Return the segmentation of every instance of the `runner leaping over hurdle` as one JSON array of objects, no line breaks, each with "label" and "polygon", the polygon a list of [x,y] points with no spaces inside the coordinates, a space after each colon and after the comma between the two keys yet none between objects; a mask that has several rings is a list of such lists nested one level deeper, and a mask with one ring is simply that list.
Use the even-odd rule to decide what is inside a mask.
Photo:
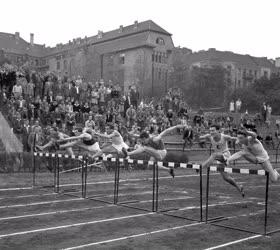
[{"label": "runner leaping over hurdle", "polygon": [[93,129],[91,128],[85,128],[82,133],[81,135],[75,136],[70,137],[62,139],[57,141],[57,143],[64,143],[66,144],[59,145],[59,149],[64,149],[71,148],[75,146],[76,146],[85,150],[86,150],[90,157],[91,156],[100,151],[101,151],[98,140],[95,137],[95,133]]},{"label": "runner leaping over hurdle", "polygon": [[[202,168],[208,167],[216,161],[217,161],[221,164],[227,165],[226,164],[226,159],[230,158],[231,155],[228,146],[228,141],[237,140],[237,138],[226,135],[220,132],[220,126],[218,125],[211,125],[210,128],[210,133],[199,137],[199,139],[205,139],[209,140],[214,151],[208,159],[202,164]],[[229,174],[224,172],[220,172],[224,180],[233,186],[241,193],[242,197],[246,196],[245,195],[244,190],[242,185],[238,185],[234,179],[234,178],[229,175]]]},{"label": "runner leaping over hurdle", "polygon": [[244,129],[238,131],[237,136],[237,143],[241,144],[243,149],[229,157],[226,162],[227,165],[236,160],[242,157],[246,159],[248,161],[255,164],[261,164],[262,168],[266,171],[269,172],[269,176],[272,182],[276,182],[279,178],[279,174],[276,169],[274,169],[270,162],[268,153],[267,152],[264,148],[262,144],[257,138],[257,134],[253,131],[249,131],[244,128]]},{"label": "runner leaping over hurdle", "polygon": [[105,134],[94,132],[95,135],[101,137],[105,138],[110,139],[112,140],[111,144],[108,145],[103,148],[99,151],[95,153],[95,154],[90,157],[95,158],[102,155],[103,154],[111,154],[113,153],[122,154],[122,148],[124,148],[128,149],[129,147],[124,141],[122,136],[118,130],[118,129],[116,124],[111,124],[108,126],[107,133],[109,134]]},{"label": "runner leaping over hurdle", "polygon": [[[140,134],[140,139],[143,145],[139,147],[135,150],[130,152],[128,152],[126,148],[123,148],[122,150],[126,157],[129,156],[138,155],[143,153],[147,153],[151,158],[149,159],[152,161],[156,160],[157,161],[163,161],[165,158],[167,154],[167,149],[166,151],[165,146],[162,138],[169,133],[178,129],[184,128],[187,126],[185,125],[178,125],[169,128],[165,130],[158,135],[151,137],[150,137],[149,133],[145,131]],[[174,178],[175,174],[174,175],[174,170],[175,169],[162,166],[158,167],[162,169],[168,171],[170,175]]]}]

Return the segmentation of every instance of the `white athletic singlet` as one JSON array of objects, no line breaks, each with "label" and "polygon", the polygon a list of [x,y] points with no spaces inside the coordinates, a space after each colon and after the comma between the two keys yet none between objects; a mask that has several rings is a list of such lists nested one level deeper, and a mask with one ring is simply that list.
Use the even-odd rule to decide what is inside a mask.
[{"label": "white athletic singlet", "polygon": [[124,141],[122,136],[119,132],[115,130],[114,132],[115,134],[112,138],[112,146],[119,151],[121,151],[123,147],[127,149],[129,148],[127,144]]},{"label": "white athletic singlet", "polygon": [[212,136],[210,136],[210,139],[212,147],[215,153],[222,153],[229,152],[227,140],[225,138],[223,133],[221,133],[221,137],[220,141],[216,142]]},{"label": "white athletic singlet", "polygon": [[259,161],[265,161],[269,160],[269,156],[267,152],[264,148],[262,144],[258,139],[252,140],[252,137],[249,137],[248,140],[248,145],[242,145],[244,151],[246,151],[250,153],[256,157]]}]

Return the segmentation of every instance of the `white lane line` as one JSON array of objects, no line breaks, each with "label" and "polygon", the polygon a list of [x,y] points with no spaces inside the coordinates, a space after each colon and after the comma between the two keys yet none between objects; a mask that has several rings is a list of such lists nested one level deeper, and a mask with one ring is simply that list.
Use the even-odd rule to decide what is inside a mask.
[{"label": "white lane line", "polygon": [[[243,201],[241,202],[222,202],[214,204],[212,204],[208,205],[208,207],[224,206],[237,204],[241,204],[252,203],[252,201]],[[192,207],[188,207],[180,208],[179,211],[189,210],[193,209],[197,209],[201,207],[200,206],[190,206]],[[206,207],[204,204],[202,207],[204,208]]]},{"label": "white lane line", "polygon": [[15,216],[5,217],[0,218],[0,221],[10,220],[17,219],[32,217],[36,217],[52,215],[59,214],[75,212],[80,212],[90,210],[98,209],[108,207],[110,207],[117,206],[112,204],[112,205],[99,206],[93,207],[88,207],[80,209],[61,210],[50,212],[41,213],[35,214],[31,214]]},{"label": "white lane line", "polygon": [[48,196],[57,195],[61,195],[58,193],[48,193],[46,194],[30,195],[25,195],[15,196],[11,196],[1,197],[0,200],[9,199],[13,199],[28,198],[37,197]]},{"label": "white lane line", "polygon": [[[71,247],[63,249],[61,250],[71,250],[85,248],[93,246],[98,245],[115,242],[118,241],[126,240],[139,237],[148,236],[154,234],[166,232],[174,230],[177,230],[185,228],[203,224],[205,222],[199,222],[195,223],[186,225],[169,228],[145,233],[127,236],[113,239],[102,241],[90,243],[73,247]],[[228,245],[233,244],[253,238],[261,237],[263,235],[256,235],[257,237],[254,236],[247,238],[231,242],[218,246],[219,247],[227,246]],[[258,214],[260,212],[255,212],[257,213],[244,214],[237,216],[227,217],[230,218],[236,218],[244,216],[249,216]],[[208,248],[204,250],[216,249],[218,247],[217,246],[214,248]]]},{"label": "white lane line", "polygon": [[[13,188],[4,188],[0,189],[0,193],[2,191],[10,191],[27,190],[31,190],[34,188],[32,187],[19,187],[21,188],[15,187],[11,187]],[[120,179],[120,182],[124,182],[131,181],[131,182],[152,180],[152,178],[136,178],[132,179]],[[111,181],[107,181],[91,182],[87,183],[87,185],[91,185],[106,184],[114,183],[114,180],[109,180]],[[175,176],[175,178],[179,178],[194,177],[199,177],[199,174],[195,174],[191,175],[183,175]],[[61,184],[60,187],[75,186],[81,186],[81,183],[70,183],[66,184]],[[159,179],[172,179],[172,177],[170,176],[167,176],[163,177],[159,177]],[[210,175],[219,175],[216,173],[212,174]],[[205,175],[207,174],[202,174]],[[35,188],[36,190],[36,187]]]},{"label": "white lane line", "polygon": [[[28,214],[15,216],[5,217],[0,217],[0,221],[10,220],[17,219],[32,217],[36,217],[52,215],[59,214],[75,212],[79,212],[97,209],[104,208],[115,207],[119,207],[116,205],[112,204],[110,205],[99,206],[93,207],[89,207],[77,209],[63,210],[61,210],[49,212],[34,214]],[[194,197],[186,196],[187,197],[169,198],[168,198],[160,200],[160,202],[165,201],[188,200],[187,199],[195,198]],[[186,207],[176,210],[174,210],[174,212],[194,209],[198,209],[201,207],[199,206],[188,206],[190,207]],[[238,204],[241,202],[233,202],[229,203],[221,203],[213,204],[209,205],[209,207],[213,207],[226,205],[233,204]],[[143,200],[145,201],[134,202],[141,204],[145,203],[152,202],[152,200]],[[231,217],[227,217],[230,218],[235,218],[235,216]],[[248,215],[252,215],[254,214],[250,214]]]},{"label": "white lane line", "polygon": [[[17,219],[32,217],[37,217],[51,215],[67,213],[76,212],[80,212],[84,211],[97,209],[104,208],[114,207],[118,207],[117,205],[111,204],[113,205],[108,205],[92,207],[81,208],[79,209],[61,210],[49,212],[33,214],[28,214],[15,216],[3,217],[1,218],[0,216],[0,221],[10,220]],[[161,201],[169,201],[184,200],[194,198],[192,197],[180,197],[176,198],[168,198],[160,200]],[[137,203],[145,203],[152,202],[152,200],[144,200]]]},{"label": "white lane line", "polygon": [[131,235],[123,237],[107,240],[103,241],[95,242],[83,245],[81,245],[73,247],[66,248],[63,250],[71,250],[78,249],[95,246],[98,245],[120,241],[135,238],[153,235],[154,234],[158,234],[166,232],[171,231],[177,230],[194,226],[201,225],[202,223],[203,222],[198,222],[196,223],[189,224],[187,225],[179,226],[153,231],[148,232],[139,234]]},{"label": "white lane line", "polygon": [[34,233],[50,231],[68,228],[77,227],[94,224],[110,222],[114,221],[127,219],[141,217],[152,215],[158,215],[158,214],[151,212],[150,213],[146,213],[130,215],[129,216],[117,217],[106,219],[91,221],[79,223],[63,225],[61,226],[52,227],[37,229],[33,230],[23,231],[7,234],[0,235],[0,239],[8,237],[23,235]]},{"label": "white lane line", "polygon": [[248,237],[233,241],[223,244],[208,248],[204,249],[205,250],[212,250],[221,248],[236,244],[242,242],[247,241],[249,240],[258,238],[262,236],[263,235],[256,235]]},{"label": "white lane line", "polygon": [[72,199],[59,200],[49,201],[39,202],[23,204],[8,205],[4,206],[0,206],[0,209],[12,208],[23,207],[31,206],[42,205],[58,203],[74,201],[79,201],[84,200],[85,202],[85,199],[81,198],[76,198]]},{"label": "white lane line", "polygon": [[13,191],[26,190],[30,190],[34,188],[32,187],[14,187],[10,188],[1,188],[0,191]]}]

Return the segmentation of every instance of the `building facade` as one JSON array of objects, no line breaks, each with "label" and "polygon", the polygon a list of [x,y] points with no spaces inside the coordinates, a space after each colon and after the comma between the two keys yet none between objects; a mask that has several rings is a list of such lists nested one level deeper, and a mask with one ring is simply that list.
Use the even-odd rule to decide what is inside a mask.
[{"label": "building facade", "polygon": [[265,77],[269,79],[274,74],[279,74],[279,68],[277,68],[277,60],[275,61],[270,60],[265,57],[255,57],[248,55],[244,55],[238,54],[228,51],[219,51],[211,47],[208,51],[201,51],[193,53],[189,53],[185,54],[182,58],[181,71],[177,72],[177,75],[182,77],[188,74],[189,71],[194,67],[206,67],[221,66],[226,69],[226,79],[230,88],[240,88],[248,86],[256,80]]},{"label": "building facade", "polygon": [[62,76],[74,77],[81,76],[88,81],[97,81],[104,78],[105,82],[119,83],[126,90],[132,85],[137,85],[140,92],[143,96],[148,96],[159,95],[168,89],[168,75],[170,71],[171,59],[171,53],[174,46],[171,34],[152,21],[148,20],[140,23],[136,21],[131,25],[123,27],[122,25],[117,29],[107,32],[98,31],[96,36],[73,39],[66,44],[58,44],[54,47],[48,47],[34,43],[34,35],[30,33],[30,41],[27,42],[21,38],[18,32],[14,34],[0,33],[0,49],[9,60],[17,65],[27,64],[32,68],[43,71],[50,71]]}]

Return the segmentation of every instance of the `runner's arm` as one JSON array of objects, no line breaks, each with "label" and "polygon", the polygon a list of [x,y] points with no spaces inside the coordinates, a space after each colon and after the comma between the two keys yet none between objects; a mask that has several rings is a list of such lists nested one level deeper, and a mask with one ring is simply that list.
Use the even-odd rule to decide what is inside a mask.
[{"label": "runner's arm", "polygon": [[238,138],[237,137],[233,137],[228,135],[224,135],[224,138],[228,141],[237,141]]},{"label": "runner's arm", "polygon": [[184,128],[187,126],[185,125],[178,125],[168,128],[162,132],[158,135],[154,137],[154,140],[158,140],[162,139],[162,137],[173,131],[177,129]]},{"label": "runner's arm", "polygon": [[209,139],[210,138],[210,134],[206,134],[201,136],[200,135],[199,140]]},{"label": "runner's arm", "polygon": [[78,136],[75,136],[62,139],[58,140],[58,142],[64,142],[68,141],[77,140],[85,138],[90,137],[90,135],[85,133],[82,134]]},{"label": "runner's arm", "polygon": [[245,129],[244,131],[247,135],[247,136],[252,138],[252,140],[258,139],[257,138],[257,134],[255,132],[251,131],[249,131]]},{"label": "runner's arm", "polygon": [[97,136],[105,138],[110,139],[116,135],[115,132],[114,130],[114,132],[108,135],[104,134],[103,134],[96,132],[95,133]]}]

